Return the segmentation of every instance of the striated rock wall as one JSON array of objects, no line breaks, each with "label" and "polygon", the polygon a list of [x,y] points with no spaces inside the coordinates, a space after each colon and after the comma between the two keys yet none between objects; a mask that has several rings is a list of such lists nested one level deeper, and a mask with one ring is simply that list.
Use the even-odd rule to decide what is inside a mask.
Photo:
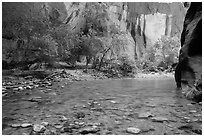
[{"label": "striated rock wall", "polygon": [[127,3],[128,7],[128,13],[127,22],[128,26],[131,30],[132,35],[135,40],[136,46],[136,52],[137,58],[140,58],[145,51],[146,47],[154,45],[157,40],[163,35],[170,37],[173,36],[180,37],[183,26],[183,23],[186,11],[182,3],[160,3],[138,2],[140,3],[134,2],[136,3]]},{"label": "striated rock wall", "polygon": [[[186,11],[182,3],[176,3],[136,2],[132,3],[126,2],[101,2],[97,4],[104,5],[105,9],[108,14],[109,19],[102,22],[104,26],[115,25],[122,33],[121,38],[129,44],[121,45],[120,49],[120,53],[125,52],[131,59],[140,58],[145,51],[146,47],[154,44],[162,35],[171,36],[175,36],[180,37],[181,31],[183,26],[182,25]],[[11,31],[14,27],[12,22],[20,19],[24,20],[31,16],[35,18],[43,17],[48,18],[53,22],[60,22],[64,24],[65,28],[71,32],[75,33],[84,31],[86,28],[86,20],[83,15],[83,11],[87,8],[87,5],[91,5],[91,3],[81,2],[53,2],[31,3],[24,2],[22,3],[3,3],[2,9],[3,13],[2,23],[3,33],[3,37],[7,39],[16,35],[11,33],[18,33],[18,31]]]},{"label": "striated rock wall", "polygon": [[192,90],[188,91],[190,92],[186,91],[191,97],[192,98],[197,96],[198,95],[200,96],[200,100],[202,98],[201,94],[202,88],[202,3],[200,2],[192,2],[189,9],[188,10],[185,18],[183,30],[181,38],[181,48],[179,58],[179,62],[176,69],[175,73],[175,77],[177,85],[177,87],[181,87],[185,90],[187,90],[183,88],[187,86]]}]

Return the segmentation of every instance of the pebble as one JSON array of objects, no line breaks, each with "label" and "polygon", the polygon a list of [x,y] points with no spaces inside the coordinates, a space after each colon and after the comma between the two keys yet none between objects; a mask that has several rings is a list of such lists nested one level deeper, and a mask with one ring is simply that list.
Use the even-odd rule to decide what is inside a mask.
[{"label": "pebble", "polygon": [[189,120],[191,118],[189,117],[183,117],[184,119]]},{"label": "pebble", "polygon": [[111,103],[116,104],[117,102],[112,100],[111,102],[110,100]]},{"label": "pebble", "polygon": [[20,125],[22,126],[20,127],[24,128],[32,126],[32,124],[28,123],[24,123]]},{"label": "pebble", "polygon": [[37,102],[41,100],[43,98],[41,97],[32,97],[27,100],[32,101],[37,101]]},{"label": "pebble", "polygon": [[48,94],[51,95],[56,96],[58,94],[54,92]]},{"label": "pebble", "polygon": [[36,124],[33,126],[33,131],[38,132],[43,132],[45,129],[46,128],[42,125]]},{"label": "pebble", "polygon": [[99,131],[100,129],[96,126],[92,127],[86,127],[82,129],[79,130],[79,133],[84,134],[95,133]]},{"label": "pebble", "polygon": [[39,87],[39,85],[34,85],[35,88]]},{"label": "pebble", "polygon": [[190,103],[188,104],[186,105],[188,106],[192,106],[194,105]]},{"label": "pebble", "polygon": [[174,104],[169,104],[170,107],[176,107],[176,105]]},{"label": "pebble", "polygon": [[8,93],[4,93],[3,95],[2,93],[2,97],[6,96]]},{"label": "pebble", "polygon": [[56,125],[55,128],[60,129],[64,126],[62,125]]},{"label": "pebble", "polygon": [[161,122],[168,121],[168,119],[164,117],[154,117],[152,118],[151,118],[153,122]]},{"label": "pebble", "polygon": [[34,77],[31,76],[30,76],[23,77],[26,79],[30,79]]},{"label": "pebble", "polygon": [[192,118],[191,120],[192,122],[196,122],[200,120],[196,118]]},{"label": "pebble", "polygon": [[89,123],[86,125],[93,126],[101,126],[103,124],[101,123]]},{"label": "pebble", "polygon": [[194,110],[190,110],[189,113],[196,113],[198,111]]},{"label": "pebble", "polygon": [[121,125],[123,123],[120,121],[116,121],[114,122],[118,125]]},{"label": "pebble", "polygon": [[128,128],[127,128],[126,132],[129,133],[134,134],[138,134],[142,131],[138,128],[134,127],[130,127]]},{"label": "pebble", "polygon": [[149,112],[142,112],[144,113],[139,113],[138,116],[138,118],[148,118],[154,116]]},{"label": "pebble", "polygon": [[20,89],[18,88],[13,88],[14,91],[18,91]]},{"label": "pebble", "polygon": [[150,107],[156,107],[156,105],[152,104],[148,104],[145,106]]},{"label": "pebble", "polygon": [[21,127],[21,124],[12,124],[11,127],[16,128]]},{"label": "pebble", "polygon": [[47,115],[44,117],[49,118],[53,115]]},{"label": "pebble", "polygon": [[30,86],[26,86],[26,89],[32,89],[32,87]]},{"label": "pebble", "polygon": [[84,125],[84,122],[79,122],[78,125],[80,126]]},{"label": "pebble", "polygon": [[64,116],[62,116],[62,120],[66,121],[67,120],[69,119]]},{"label": "pebble", "polygon": [[199,105],[202,105],[202,102],[199,102]]},{"label": "pebble", "polygon": [[193,116],[197,117],[201,117],[203,115],[199,114],[197,114]]},{"label": "pebble", "polygon": [[41,125],[46,126],[50,124],[47,122],[42,122]]},{"label": "pebble", "polygon": [[18,87],[19,90],[24,90],[24,88],[22,87]]}]

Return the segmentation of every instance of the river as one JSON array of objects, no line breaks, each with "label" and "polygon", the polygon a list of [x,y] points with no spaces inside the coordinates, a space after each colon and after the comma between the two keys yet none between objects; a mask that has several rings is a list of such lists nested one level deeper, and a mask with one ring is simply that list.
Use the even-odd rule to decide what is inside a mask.
[{"label": "river", "polygon": [[[3,130],[3,134],[35,134],[32,127],[24,128],[14,128],[9,124],[18,123],[32,123],[33,125],[42,123],[44,120],[50,124],[46,128],[47,133],[37,133],[41,134],[101,134],[105,135],[110,134],[133,134],[126,129],[131,128],[138,128],[140,132],[134,134],[151,135],[162,135],[167,134],[171,135],[178,134],[188,135],[195,134],[201,134],[202,130],[202,105],[186,99],[180,92],[176,90],[176,86],[173,78],[151,79],[142,79],[101,80],[100,80],[72,82],[68,82],[65,80],[54,84],[49,88],[40,88],[29,91],[24,91],[19,94],[18,99],[14,99],[14,95],[3,99],[3,107],[2,114],[4,127]],[[88,133],[81,131],[85,128],[90,127],[91,123],[99,123],[96,125],[97,131]],[[77,128],[70,127],[75,121],[83,123],[82,125]],[[29,98],[34,98],[36,97],[41,99],[37,101],[30,101]],[[66,117],[67,120],[62,121],[62,117]],[[13,118],[9,122],[4,119]],[[67,128],[67,123],[69,123],[69,130],[65,130]],[[56,125],[62,125],[59,130]]]}]

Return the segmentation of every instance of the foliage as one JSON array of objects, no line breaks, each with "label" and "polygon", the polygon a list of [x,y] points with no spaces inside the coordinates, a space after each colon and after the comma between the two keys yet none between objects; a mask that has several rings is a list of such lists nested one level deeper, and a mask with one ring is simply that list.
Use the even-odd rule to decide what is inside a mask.
[{"label": "foliage", "polygon": [[147,47],[146,51],[144,54],[142,59],[138,61],[137,62],[137,66],[141,69],[143,69],[147,71],[156,71],[163,70],[161,71],[167,70],[171,71],[172,69],[172,65],[176,63],[178,60],[178,53],[180,45],[179,39],[176,37],[168,37],[164,36],[156,42],[155,45]]},{"label": "foliage", "polygon": [[135,62],[130,60],[127,55],[121,55],[121,57],[117,59],[107,60],[104,61],[103,66],[100,70],[108,74],[109,77],[113,77],[130,76],[134,76],[133,74],[137,73],[136,72],[136,67]]},{"label": "foliage", "polygon": [[108,31],[108,25],[106,23],[109,19],[109,17],[107,11],[106,12],[107,7],[103,4],[98,3],[94,2],[90,2],[92,3],[87,3],[85,11],[84,10],[83,15],[86,20],[86,26],[87,34],[91,36],[104,36]]}]

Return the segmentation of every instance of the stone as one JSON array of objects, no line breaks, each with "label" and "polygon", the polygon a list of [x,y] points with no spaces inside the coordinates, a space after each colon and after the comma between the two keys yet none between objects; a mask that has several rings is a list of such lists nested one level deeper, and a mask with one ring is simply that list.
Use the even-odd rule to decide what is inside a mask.
[{"label": "stone", "polygon": [[192,117],[191,122],[195,122],[199,121],[199,119],[195,118],[193,118]]},{"label": "stone", "polygon": [[33,131],[40,133],[41,132],[45,131],[46,128],[42,125],[36,124],[34,125],[33,126]]},{"label": "stone", "polygon": [[126,129],[127,134],[128,133],[134,134],[138,134],[142,131],[138,128],[134,127],[130,127]]},{"label": "stone", "polygon": [[24,88],[22,87],[18,87],[19,90],[24,90]]},{"label": "stone", "polygon": [[8,93],[4,93],[3,95],[2,93],[2,97],[6,96],[7,94],[8,96]]},{"label": "stone", "polygon": [[20,125],[22,126],[20,127],[24,128],[31,127],[33,125],[29,123],[24,123]]},{"label": "stone", "polygon": [[45,126],[45,127],[49,125],[49,123],[47,122],[42,122],[41,125]]},{"label": "stone", "polygon": [[201,114],[196,114],[193,116],[197,117],[201,117],[203,115]]},{"label": "stone", "polygon": [[30,86],[26,86],[26,89],[32,89],[32,87]]},{"label": "stone", "polygon": [[101,130],[96,126],[92,127],[94,126],[90,127],[86,127],[79,130],[79,133],[83,134],[96,133]]},{"label": "stone", "polygon": [[117,102],[112,100],[111,102],[110,100],[111,103],[116,104]]},{"label": "stone", "polygon": [[188,102],[187,106],[193,106],[193,104],[189,103]]},{"label": "stone", "polygon": [[21,124],[12,124],[11,127],[16,128],[21,127]]},{"label": "stone", "polygon": [[64,126],[62,125],[56,125],[55,128],[60,129]]},{"label": "stone", "polygon": [[153,104],[148,104],[145,106],[149,107],[153,107],[153,108],[157,106]]},{"label": "stone", "polygon": [[189,117],[183,117],[184,119],[189,120],[191,118]]},{"label": "stone", "polygon": [[115,124],[119,125],[124,124],[120,121],[115,121]]},{"label": "stone", "polygon": [[202,105],[202,102],[199,102],[199,105]]},{"label": "stone", "polygon": [[23,78],[27,79],[32,79],[34,77],[32,76],[27,76]]},{"label": "stone", "polygon": [[146,119],[153,116],[153,114],[149,112],[143,112],[138,114],[138,118],[145,119]]},{"label": "stone", "polygon": [[196,113],[198,111],[194,110],[190,110],[189,113]]},{"label": "stone", "polygon": [[63,115],[61,120],[66,121],[69,119],[64,116]]},{"label": "stone", "polygon": [[168,119],[164,117],[154,117],[150,119],[154,122],[161,122],[168,121]]},{"label": "stone", "polygon": [[101,126],[103,124],[101,123],[93,122],[95,123],[87,123],[88,126]]},{"label": "stone", "polygon": [[155,131],[155,129],[154,128],[149,126],[144,126],[146,127],[141,127],[140,129],[142,134],[144,132]]},{"label": "stone", "polygon": [[18,88],[13,88],[13,91],[18,91],[20,89]]},{"label": "stone", "polygon": [[81,126],[85,124],[84,122],[79,122],[78,125]]},{"label": "stone", "polygon": [[39,97],[35,96],[37,97],[32,97],[28,99],[29,101],[33,102],[37,102],[41,101],[42,97]]}]

